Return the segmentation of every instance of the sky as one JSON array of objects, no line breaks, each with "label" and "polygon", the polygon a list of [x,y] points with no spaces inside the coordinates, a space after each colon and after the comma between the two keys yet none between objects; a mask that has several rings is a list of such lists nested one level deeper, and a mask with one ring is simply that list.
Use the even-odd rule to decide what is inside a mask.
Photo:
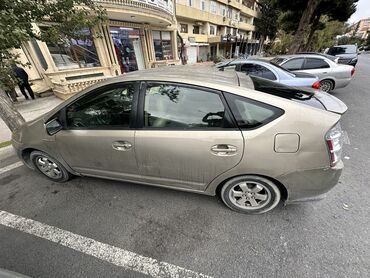
[{"label": "sky", "polygon": [[357,22],[361,19],[370,17],[370,0],[359,0],[357,4],[357,10],[351,17],[348,21],[349,23],[353,23]]}]

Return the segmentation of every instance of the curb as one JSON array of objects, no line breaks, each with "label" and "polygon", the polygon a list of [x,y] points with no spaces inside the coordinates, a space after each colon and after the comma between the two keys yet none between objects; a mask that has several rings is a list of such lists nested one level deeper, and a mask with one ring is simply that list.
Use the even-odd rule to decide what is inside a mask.
[{"label": "curb", "polygon": [[12,145],[2,148],[0,148],[0,160],[4,160],[11,157],[16,155],[16,153]]}]

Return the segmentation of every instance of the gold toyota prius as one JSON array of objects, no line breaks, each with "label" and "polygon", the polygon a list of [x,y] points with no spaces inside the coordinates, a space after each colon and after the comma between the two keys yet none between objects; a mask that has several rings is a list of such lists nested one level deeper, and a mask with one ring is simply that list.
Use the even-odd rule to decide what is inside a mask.
[{"label": "gold toyota prius", "polygon": [[157,186],[210,195],[219,194],[225,204],[232,209],[244,213],[264,213],[274,208],[281,202],[287,203],[320,198],[337,183],[343,167],[341,156],[343,134],[339,123],[341,116],[347,109],[346,105],[335,97],[319,91],[312,92],[286,86],[264,79],[235,72],[218,72],[205,67],[185,66],[163,68],[137,72],[109,79],[91,87],[72,97],[45,115],[25,124],[13,134],[12,142],[19,156],[26,165],[56,182],[65,182],[74,175],[96,177]]}]

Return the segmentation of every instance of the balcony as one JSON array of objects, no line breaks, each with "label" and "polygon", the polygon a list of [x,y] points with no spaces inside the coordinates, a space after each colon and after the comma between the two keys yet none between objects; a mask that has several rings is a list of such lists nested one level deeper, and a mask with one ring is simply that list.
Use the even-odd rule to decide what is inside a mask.
[{"label": "balcony", "polygon": [[243,22],[239,22],[239,28],[240,30],[251,31],[255,31],[255,26],[251,24]]},{"label": "balcony", "polygon": [[107,11],[109,19],[123,21],[127,21],[137,23],[143,23],[161,25],[165,26],[170,25],[175,23],[175,16],[173,0],[163,1],[165,0],[93,0],[97,3],[102,5]]}]

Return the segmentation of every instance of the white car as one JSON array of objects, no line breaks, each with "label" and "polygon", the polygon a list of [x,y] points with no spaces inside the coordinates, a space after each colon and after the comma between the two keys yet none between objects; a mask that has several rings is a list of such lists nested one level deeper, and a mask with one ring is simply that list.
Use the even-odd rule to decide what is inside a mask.
[{"label": "white car", "polygon": [[295,72],[311,73],[319,77],[321,90],[327,92],[331,91],[337,88],[342,88],[348,85],[352,79],[355,72],[355,68],[353,66],[338,64],[322,55],[304,54],[298,54],[294,55],[285,55],[276,57],[270,61],[279,65],[288,70]]}]

